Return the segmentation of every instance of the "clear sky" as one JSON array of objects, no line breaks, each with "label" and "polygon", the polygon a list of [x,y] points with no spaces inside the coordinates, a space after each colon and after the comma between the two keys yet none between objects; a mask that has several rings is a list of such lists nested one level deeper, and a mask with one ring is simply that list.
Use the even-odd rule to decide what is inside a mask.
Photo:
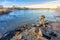
[{"label": "clear sky", "polygon": [[36,4],[40,4],[48,2],[54,1],[56,0],[0,0],[0,5],[6,6],[17,5],[27,5]]}]

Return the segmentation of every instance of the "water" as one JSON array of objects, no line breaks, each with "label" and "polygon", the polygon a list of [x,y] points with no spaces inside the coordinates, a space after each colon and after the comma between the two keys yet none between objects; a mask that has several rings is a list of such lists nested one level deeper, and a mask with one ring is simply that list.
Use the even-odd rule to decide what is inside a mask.
[{"label": "water", "polygon": [[51,10],[18,10],[14,11],[6,15],[0,15],[0,34],[4,34],[6,32],[10,30],[12,30],[22,25],[23,24],[28,24],[26,23],[30,24],[39,22],[40,18],[41,15],[45,15],[47,17],[45,19],[49,20],[54,21],[59,21],[60,19],[58,20],[58,17],[57,19],[54,17],[56,14],[54,10],[53,11]]}]

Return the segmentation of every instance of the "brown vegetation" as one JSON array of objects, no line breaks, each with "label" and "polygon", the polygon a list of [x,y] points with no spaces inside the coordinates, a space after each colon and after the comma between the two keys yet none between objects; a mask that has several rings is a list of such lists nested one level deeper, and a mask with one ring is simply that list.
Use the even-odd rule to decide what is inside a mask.
[{"label": "brown vegetation", "polygon": [[60,8],[31,8],[29,9],[36,10],[60,10]]}]

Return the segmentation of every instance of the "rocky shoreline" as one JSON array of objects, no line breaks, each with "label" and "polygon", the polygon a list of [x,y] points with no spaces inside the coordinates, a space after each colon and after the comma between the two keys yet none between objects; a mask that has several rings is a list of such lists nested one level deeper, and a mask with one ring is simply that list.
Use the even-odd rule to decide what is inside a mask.
[{"label": "rocky shoreline", "polygon": [[[9,34],[5,37],[8,38],[12,37],[11,36],[11,35],[14,36],[15,32],[17,32],[18,31],[23,33],[20,33],[24,35],[26,33],[27,35],[28,31],[27,33],[26,29],[30,30],[31,29],[30,25],[29,27],[26,25],[23,26],[16,29],[14,30],[16,31],[10,31],[11,33],[10,34],[8,33]],[[60,30],[59,32],[60,28],[59,29],[60,26],[60,22],[54,22],[51,24],[53,29],[58,35],[58,37],[54,39],[53,37],[53,40],[60,40],[59,37],[60,39],[60,32],[59,34]],[[9,36],[10,35],[10,36],[11,37],[7,37]],[[3,40],[5,39],[0,39]],[[25,26],[27,27],[24,27]],[[33,28],[32,27],[32,29],[33,29]],[[31,32],[32,32],[32,31],[31,30]],[[44,39],[45,39],[45,38],[44,37]],[[46,40],[47,40],[47,39],[46,38]]]}]

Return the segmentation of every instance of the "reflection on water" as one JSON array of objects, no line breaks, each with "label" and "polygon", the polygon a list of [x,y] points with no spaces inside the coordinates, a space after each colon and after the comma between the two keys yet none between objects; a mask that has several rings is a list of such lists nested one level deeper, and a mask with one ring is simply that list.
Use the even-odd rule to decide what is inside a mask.
[{"label": "reflection on water", "polygon": [[38,23],[36,22],[40,20],[40,16],[43,15],[47,16],[46,17],[46,19],[53,21],[57,21],[58,20],[59,22],[60,18],[59,20],[54,17],[56,15],[55,11],[49,10],[50,11],[46,10],[18,10],[14,11],[6,15],[0,15],[0,33],[3,33],[7,31],[12,30],[23,24],[27,23],[31,24],[32,23]]}]

